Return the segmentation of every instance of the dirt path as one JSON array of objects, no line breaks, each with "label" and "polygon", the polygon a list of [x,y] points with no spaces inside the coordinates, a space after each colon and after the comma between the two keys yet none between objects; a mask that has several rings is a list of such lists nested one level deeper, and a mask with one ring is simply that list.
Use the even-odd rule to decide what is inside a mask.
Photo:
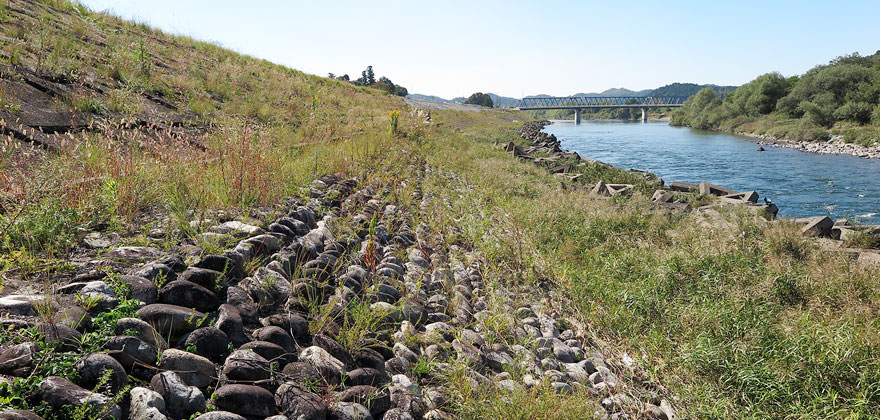
[{"label": "dirt path", "polygon": [[409,98],[404,98],[404,100],[409,106],[425,109],[449,110],[464,111],[470,111],[472,112],[486,110],[487,108],[475,105],[462,104],[456,103],[444,103],[421,100]]}]

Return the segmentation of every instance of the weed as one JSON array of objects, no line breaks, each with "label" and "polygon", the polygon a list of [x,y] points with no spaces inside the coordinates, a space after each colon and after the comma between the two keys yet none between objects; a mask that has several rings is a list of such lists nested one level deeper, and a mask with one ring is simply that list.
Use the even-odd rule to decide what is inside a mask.
[{"label": "weed", "polygon": [[394,110],[389,113],[389,118],[390,134],[396,137],[400,135],[400,132],[398,124],[400,114],[400,110]]}]

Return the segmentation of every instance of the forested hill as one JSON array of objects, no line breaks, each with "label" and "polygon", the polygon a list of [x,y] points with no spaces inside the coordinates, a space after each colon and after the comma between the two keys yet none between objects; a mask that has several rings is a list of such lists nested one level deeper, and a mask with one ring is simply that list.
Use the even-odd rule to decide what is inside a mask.
[{"label": "forested hill", "polygon": [[673,118],[673,124],[713,130],[742,132],[792,140],[824,140],[837,136],[848,142],[872,146],[880,137],[880,50],[872,55],[863,57],[857,54],[839,57],[824,65],[818,65],[802,75],[787,78],[778,73],[768,73],[760,76],[721,99],[712,89],[704,89],[688,100]]},{"label": "forested hill", "polygon": [[[610,97],[633,96],[691,96],[695,94],[703,88],[710,87],[719,93],[726,93],[735,90],[737,86],[720,86],[712,84],[708,84],[700,85],[692,83],[674,83],[655,89],[648,89],[636,91],[624,88],[613,88],[597,93],[576,93],[569,96],[576,97]],[[495,107],[517,107],[521,99],[502,96],[493,93],[487,93],[492,99]],[[450,100],[438,96],[417,94],[408,94],[407,97],[415,99],[446,103],[452,102],[457,103],[462,103],[468,98],[464,97],[457,97]],[[554,95],[539,94],[527,96],[529,98],[550,97]]]},{"label": "forested hill", "polygon": [[674,83],[655,89],[645,96],[684,96],[689,97],[694,95],[704,88],[710,88],[716,92],[721,94],[734,91],[737,87],[735,86],[720,86],[712,84],[702,85],[691,83]]}]

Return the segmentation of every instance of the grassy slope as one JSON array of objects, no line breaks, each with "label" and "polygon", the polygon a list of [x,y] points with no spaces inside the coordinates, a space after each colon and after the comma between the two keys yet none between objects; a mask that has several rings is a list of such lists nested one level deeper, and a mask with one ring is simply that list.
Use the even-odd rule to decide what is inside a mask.
[{"label": "grassy slope", "polygon": [[[63,254],[73,245],[77,228],[113,227],[128,234],[147,233],[157,220],[143,216],[169,214],[183,225],[197,213],[214,209],[242,209],[274,203],[293,194],[316,174],[349,168],[389,138],[388,111],[404,106],[399,100],[375,91],[302,73],[190,39],[165,35],[144,25],[133,24],[61,1],[42,4],[14,0],[0,2],[0,50],[8,67],[3,79],[15,79],[17,73],[35,71],[49,78],[67,79],[72,92],[56,99],[55,109],[80,111],[97,110],[96,118],[109,118],[113,124],[145,114],[157,117],[173,114],[195,128],[184,136],[109,128],[72,134],[71,146],[43,158],[40,151],[22,149],[21,143],[7,139],[0,155],[0,203],[7,214],[0,216],[0,249]],[[158,112],[149,96],[160,96],[177,108],[177,112]],[[28,101],[7,93],[5,100],[13,104]]]},{"label": "grassy slope", "polygon": [[[20,38],[4,34],[2,51],[20,50],[18,65],[33,66],[41,51],[33,33],[43,33],[56,44],[65,41],[65,25],[77,26],[109,46],[97,48],[92,38],[73,37],[79,47],[71,49],[85,63],[71,68],[135,93],[119,104],[140,107],[143,84],[167,86],[167,96],[210,128],[187,143],[102,131],[74,136],[81,146],[19,163],[3,153],[4,221],[3,256],[9,267],[20,267],[24,258],[62,257],[74,242],[78,228],[113,230],[136,236],[169,223],[167,244],[192,236],[186,222],[218,208],[241,213],[297,195],[313,176],[339,170],[371,180],[394,174],[394,160],[376,158],[403,147],[443,171],[458,174],[458,182],[435,172],[428,175],[426,188],[451,204],[437,209],[432,225],[458,225],[464,229],[455,240],[469,241],[486,256],[490,272],[504,283],[551,281],[558,293],[560,311],[576,313],[598,338],[617,345],[646,369],[628,380],[672,388],[686,418],[871,418],[880,415],[877,321],[878,291],[876,273],[824,252],[800,238],[795,226],[762,223],[730,214],[708,225],[697,216],[658,214],[649,209],[641,192],[631,200],[601,201],[558,189],[558,179],[504,154],[493,142],[517,141],[520,114],[496,111],[479,113],[433,112],[439,128],[419,129],[404,112],[401,123],[409,138],[389,136],[387,112],[404,106],[397,98],[289,70],[188,39],[169,37],[145,27],[86,12],[60,2],[54,5],[67,12],[36,6],[38,31],[23,31]],[[452,377],[457,413],[468,418],[583,418],[592,407],[580,393],[568,398],[524,392],[509,396],[478,392]],[[136,73],[140,38],[153,58],[167,63],[170,69],[154,66],[151,74],[118,78],[101,70],[117,51],[128,72]],[[45,67],[64,72],[64,59],[60,56]],[[0,19],[9,19],[11,11],[3,9]],[[466,183],[468,188],[452,189],[454,183]]]}]

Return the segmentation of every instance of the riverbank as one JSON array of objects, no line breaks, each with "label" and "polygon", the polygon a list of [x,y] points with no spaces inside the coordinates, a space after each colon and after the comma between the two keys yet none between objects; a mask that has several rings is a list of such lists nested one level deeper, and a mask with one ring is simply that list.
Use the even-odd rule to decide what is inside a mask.
[{"label": "riverbank", "polygon": [[825,141],[790,140],[786,139],[778,139],[768,135],[762,135],[745,132],[735,132],[735,134],[758,140],[758,145],[766,145],[774,147],[788,148],[810,153],[825,154],[834,154],[849,155],[869,159],[880,159],[880,146],[869,147],[851,143],[844,142],[842,136],[835,136]]},{"label": "riverbank", "polygon": [[[560,292],[571,297],[572,305],[587,316],[597,334],[624,347],[631,359],[648,361],[656,369],[650,376],[670,386],[681,400],[684,418],[838,418],[856,414],[850,404],[859,399],[858,395],[840,396],[843,384],[880,383],[880,375],[864,379],[865,368],[850,365],[858,374],[845,373],[833,366],[852,363],[875,351],[860,343],[876,325],[876,318],[858,308],[878,304],[876,294],[870,303],[843,296],[857,284],[877,290],[870,265],[852,264],[853,255],[824,248],[826,241],[804,238],[803,226],[789,220],[771,222],[736,211],[737,207],[688,212],[654,210],[650,200],[653,187],[632,182],[631,172],[609,167],[601,173],[589,160],[580,169],[551,176],[566,183],[567,193],[557,199],[529,189],[530,170],[504,163],[505,171],[517,172],[502,178],[481,159],[473,163],[493,185],[509,184],[510,203],[497,210],[513,218],[539,254],[534,255],[559,281]],[[607,184],[636,184],[628,193],[605,198],[588,193],[600,179]],[[552,147],[544,136],[512,143],[524,153],[528,147]],[[872,412],[880,408],[880,401],[865,402]],[[829,364],[826,355],[847,352]],[[830,310],[846,299],[843,311]],[[529,167],[537,166],[531,158],[522,160]],[[546,156],[547,152],[536,150],[535,157]],[[473,194],[488,194],[490,186]],[[565,179],[580,174],[570,185]],[[750,380],[760,374],[761,381]]]}]

